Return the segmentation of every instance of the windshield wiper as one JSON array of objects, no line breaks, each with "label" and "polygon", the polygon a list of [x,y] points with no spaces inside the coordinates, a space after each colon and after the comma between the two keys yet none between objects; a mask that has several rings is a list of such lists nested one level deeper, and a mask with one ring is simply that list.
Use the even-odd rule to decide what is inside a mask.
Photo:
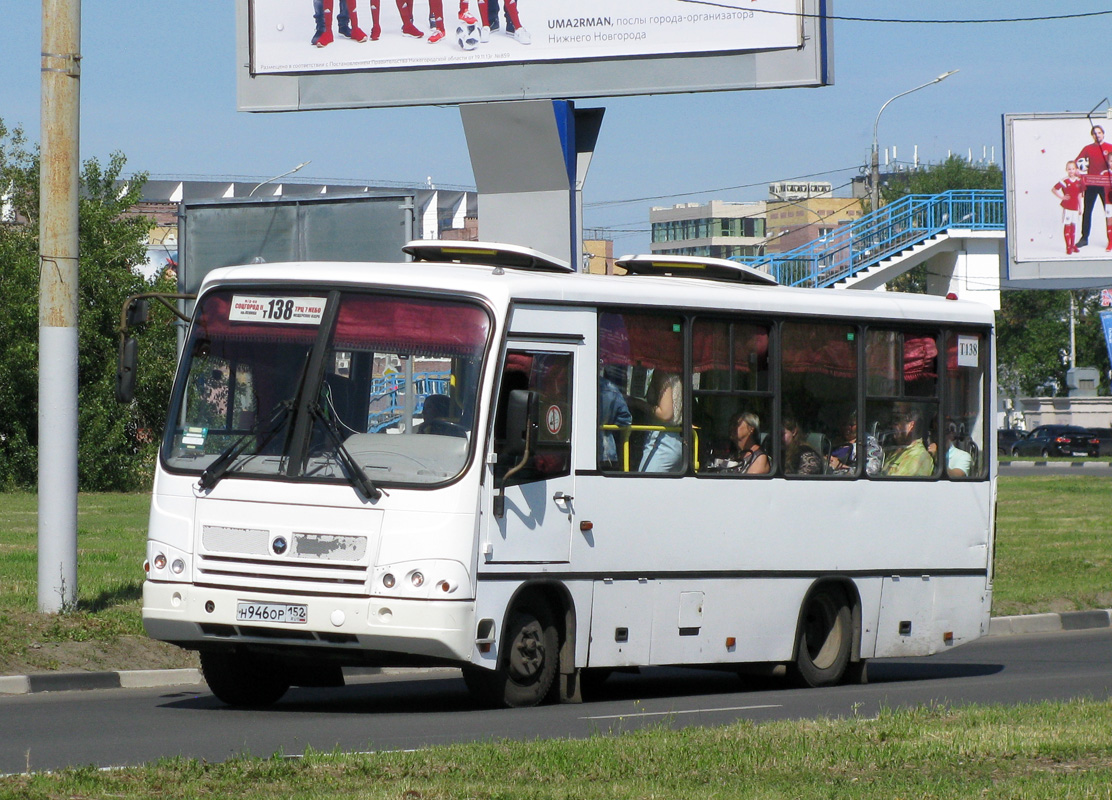
[{"label": "windshield wiper", "polygon": [[279,401],[263,431],[257,425],[247,432],[242,434],[220,453],[216,459],[202,472],[199,481],[200,488],[207,491],[215,486],[234,466],[237,458],[244,452],[252,436],[260,436],[256,450],[261,451],[271,441],[293,410],[294,405],[292,399]]},{"label": "windshield wiper", "polygon": [[327,416],[318,403],[314,403],[309,406],[309,414],[321,423],[328,437],[336,449],[336,457],[350,483],[372,501],[376,501],[382,496],[383,491],[377,488],[369,477],[347,449],[332,422]]}]

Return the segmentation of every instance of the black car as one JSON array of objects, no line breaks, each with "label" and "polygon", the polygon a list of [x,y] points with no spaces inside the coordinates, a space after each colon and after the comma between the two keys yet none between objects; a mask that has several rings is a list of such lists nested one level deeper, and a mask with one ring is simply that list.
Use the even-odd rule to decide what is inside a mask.
[{"label": "black car", "polygon": [[1104,456],[1112,455],[1112,428],[1090,428],[1089,431],[1098,439],[1099,445],[1098,456]]},{"label": "black car", "polygon": [[1096,457],[1099,452],[1099,439],[1086,428],[1070,425],[1053,424],[1036,427],[1029,435],[1013,444],[1010,451],[1013,456],[1033,455],[1046,457],[1051,456],[1085,456]]},{"label": "black car", "polygon": [[1003,456],[1011,455],[1011,449],[1013,445],[1026,436],[1026,431],[1015,429],[998,429],[997,434],[997,447],[998,455]]}]

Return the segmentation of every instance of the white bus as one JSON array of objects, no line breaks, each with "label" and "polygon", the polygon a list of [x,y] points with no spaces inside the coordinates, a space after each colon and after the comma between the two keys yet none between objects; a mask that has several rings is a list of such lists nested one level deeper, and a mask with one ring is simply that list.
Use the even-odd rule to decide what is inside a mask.
[{"label": "white bus", "polygon": [[628,275],[588,276],[525,248],[470,243],[413,242],[410,263],[266,263],[216,270],[203,281],[182,355],[154,483],[142,615],[150,636],[199,652],[204,675],[214,695],[230,705],[261,707],[277,702],[291,686],[341,686],[343,665],[457,665],[477,698],[504,707],[580,699],[582,682],[613,670],[652,665],[784,665],[805,686],[861,681],[870,658],[933,654],[984,635],[990,621],[996,490],[992,429],[993,313],[980,304],[917,295],[785,288],[758,271],[714,259],[631,257],[619,261]]}]

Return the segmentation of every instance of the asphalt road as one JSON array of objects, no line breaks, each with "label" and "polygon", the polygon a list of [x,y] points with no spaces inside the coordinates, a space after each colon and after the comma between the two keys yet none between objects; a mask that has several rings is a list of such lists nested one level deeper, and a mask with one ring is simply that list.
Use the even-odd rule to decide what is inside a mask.
[{"label": "asphalt road", "polygon": [[881,707],[905,707],[931,703],[1018,703],[1048,699],[1112,697],[1112,629],[1051,634],[992,637],[928,658],[871,662],[869,684],[818,690],[795,689],[774,678],[741,679],[730,673],[656,668],[637,675],[614,675],[595,700],[581,704],[501,711],[477,709],[472,703],[457,672],[448,670],[361,678],[357,684],[330,690],[294,689],[269,712],[229,710],[204,690],[122,689],[0,696],[0,773],[7,774],[82,765],[121,766],[177,755],[217,762],[236,755],[301,754],[309,745],[317,750],[380,751],[490,738],[584,737],[597,732],[629,731],[648,724],[721,725],[738,719],[765,720],[875,714]]}]

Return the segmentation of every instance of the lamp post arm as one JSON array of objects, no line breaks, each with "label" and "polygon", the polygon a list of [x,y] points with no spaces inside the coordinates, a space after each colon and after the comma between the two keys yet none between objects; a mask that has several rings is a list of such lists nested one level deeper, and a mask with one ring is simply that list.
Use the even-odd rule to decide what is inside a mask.
[{"label": "lamp post arm", "polygon": [[248,197],[252,197],[256,191],[264,185],[297,172],[309,164],[310,160],[299,164],[293,168],[285,172],[270,178],[256,185],[249,194]]}]

